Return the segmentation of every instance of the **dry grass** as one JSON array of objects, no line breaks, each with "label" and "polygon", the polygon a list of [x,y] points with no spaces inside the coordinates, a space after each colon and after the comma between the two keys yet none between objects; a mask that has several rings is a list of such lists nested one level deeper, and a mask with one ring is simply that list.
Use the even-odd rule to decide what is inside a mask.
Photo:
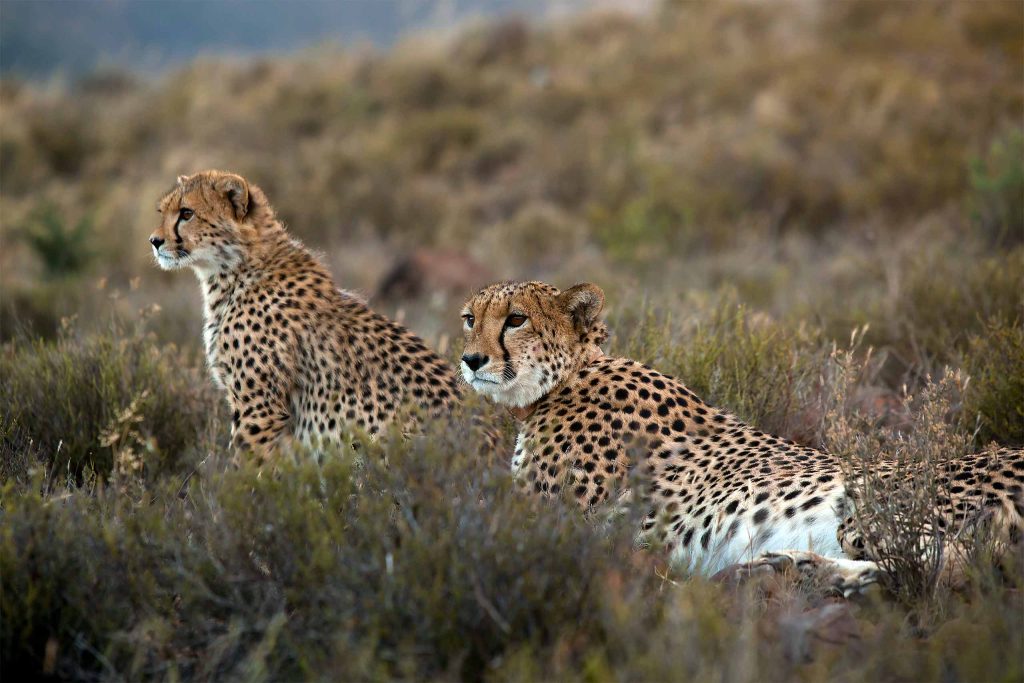
[{"label": "dry grass", "polygon": [[535,505],[514,492],[502,457],[483,453],[469,423],[460,416],[423,439],[383,444],[388,467],[373,446],[359,459],[348,450],[330,455],[319,465],[308,460],[281,463],[273,476],[229,468],[220,456],[210,457],[195,471],[144,484],[126,472],[107,483],[40,493],[40,474],[25,489],[9,483],[3,489],[5,522],[0,540],[0,573],[4,578],[2,651],[6,677],[41,672],[72,678],[323,678],[593,679],[707,677],[739,681],[843,678],[849,680],[925,679],[945,675],[964,680],[1012,680],[1019,675],[1021,614],[998,586],[965,597],[946,596],[940,608],[924,611],[875,598],[839,608],[778,581],[736,590],[669,573],[655,554],[632,549],[633,518],[596,528],[569,506]]}]

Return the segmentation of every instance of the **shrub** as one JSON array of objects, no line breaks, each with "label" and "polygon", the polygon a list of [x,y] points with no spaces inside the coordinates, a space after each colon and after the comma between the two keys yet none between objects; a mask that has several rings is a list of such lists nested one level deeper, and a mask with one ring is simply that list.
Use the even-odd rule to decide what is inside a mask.
[{"label": "shrub", "polygon": [[536,271],[556,264],[564,258],[564,254],[575,253],[586,244],[586,226],[556,206],[548,204],[533,204],[515,215],[508,223],[501,226],[494,232],[497,239],[496,250],[519,259],[525,268]]},{"label": "shrub", "polygon": [[974,220],[992,244],[998,246],[1016,245],[1024,241],[1024,130],[1017,129],[997,138],[991,143],[987,155],[972,162],[970,168],[970,203]]},{"label": "shrub", "polygon": [[0,299],[0,342],[18,338],[41,337],[52,340],[60,333],[62,319],[71,317],[81,310],[90,295],[79,278],[44,281],[30,287],[14,285],[5,288]]},{"label": "shrub", "polygon": [[590,209],[591,218],[595,224],[595,236],[611,257],[633,263],[655,261],[664,257],[665,251],[694,246],[687,241],[693,241],[695,193],[685,177],[680,179],[676,170],[661,165],[634,160],[633,145],[624,145],[627,160],[625,172],[617,175],[615,185],[602,200]]},{"label": "shrub", "polygon": [[479,114],[467,109],[448,108],[416,115],[407,120],[400,130],[395,141],[397,154],[407,157],[414,170],[418,172],[430,171],[455,165],[454,160],[463,154],[466,150],[475,146],[479,138],[482,125]]},{"label": "shrub", "polygon": [[865,273],[852,287],[876,283],[883,286],[869,286],[859,302],[852,293],[846,306],[836,306],[836,292],[822,288],[821,315],[828,320],[831,334],[838,337],[857,324],[871,323],[867,341],[874,346],[889,351],[892,369],[887,380],[897,386],[908,381],[915,383],[937,375],[945,365],[958,365],[973,336],[983,334],[990,320],[1007,326],[1021,315],[1024,289],[1024,248],[1018,247],[999,253],[978,253],[971,241],[945,232],[940,235],[926,232],[895,255],[869,255],[870,262],[864,264]]},{"label": "shrub", "polygon": [[[524,498],[512,485],[504,458],[490,451],[462,414],[422,438],[366,443],[325,454],[321,465],[306,457],[279,459],[273,471],[228,467],[225,458],[214,454],[183,486],[179,476],[152,480],[141,495],[125,495],[99,483],[55,496],[42,493],[41,482],[0,488],[4,524],[0,526],[0,656],[4,677],[248,679],[454,679],[667,680],[677,677],[739,681],[805,679],[873,680],[932,676],[941,671],[956,679],[1011,679],[1019,672],[1021,614],[997,594],[979,594],[969,603],[952,601],[942,622],[920,619],[916,637],[903,609],[868,602],[845,616],[853,637],[822,634],[814,624],[816,604],[782,586],[766,600],[747,590],[731,591],[696,578],[685,581],[665,570],[659,555],[632,549],[633,516],[608,525],[593,525],[574,507]],[[983,636],[969,648],[952,647],[958,623]],[[938,622],[945,628],[932,639],[919,637]]]},{"label": "shrub", "polygon": [[[120,671],[132,678],[170,672],[186,677],[315,677],[329,671],[342,679],[418,675],[477,679],[509,650],[552,647],[561,634],[596,616],[615,545],[629,544],[628,536],[597,537],[575,510],[535,505],[512,491],[505,467],[479,453],[464,424],[457,440],[438,431],[432,439],[391,445],[386,451],[364,443],[361,465],[350,451],[328,456],[321,468],[307,458],[280,462],[273,475],[259,476],[250,468],[225,473],[222,460],[212,459],[189,483],[184,501],[177,498],[173,480],[150,490],[154,505],[140,507],[103,491],[71,493],[65,505],[49,506],[32,492],[17,498],[8,486],[0,575],[4,575],[4,666],[15,670],[45,661],[46,640],[55,639],[60,659],[53,669],[64,676]],[[586,641],[596,636],[597,623],[582,628]],[[133,609],[144,606],[156,611],[133,618]],[[61,588],[62,577],[75,577],[75,585]],[[653,574],[638,582],[653,589]],[[655,602],[640,615],[659,611]]]},{"label": "shrub", "polygon": [[993,440],[1008,446],[1024,446],[1024,327],[1019,320],[1009,324],[1000,320],[990,320],[980,333],[972,335],[966,355],[964,366],[971,379],[966,392],[963,417],[969,428],[978,421],[980,443]]},{"label": "shrub", "polygon": [[119,458],[127,462],[143,458],[149,467],[157,470],[178,465],[188,452],[203,448],[214,437],[219,403],[209,380],[175,346],[159,346],[139,325],[131,328],[116,322],[105,332],[79,339],[70,328],[54,341],[20,339],[7,343],[0,354],[0,401],[6,423],[17,426],[17,439],[3,441],[4,455],[16,453],[30,443],[54,477],[67,475],[80,482],[87,469],[106,476]]},{"label": "shrub", "polygon": [[57,176],[75,176],[86,166],[90,157],[97,149],[99,144],[94,131],[87,121],[86,117],[80,116],[83,112],[76,107],[75,109],[58,108],[47,111],[35,111],[28,122],[28,126],[31,144],[45,160],[50,171]]},{"label": "shrub", "polygon": [[942,590],[951,579],[962,589],[980,593],[991,590],[1003,564],[1004,575],[1015,576],[1020,568],[1019,549],[1000,552],[982,514],[962,508],[963,516],[946,519],[939,511],[940,504],[950,502],[958,460],[976,449],[974,432],[959,419],[968,379],[960,372],[947,369],[941,379],[925,384],[916,396],[905,393],[901,398],[901,422],[881,425],[871,414],[856,410],[854,388],[861,382],[868,364],[856,358],[854,350],[833,352],[822,378],[828,390],[827,409],[824,413],[823,428],[825,448],[841,457],[849,488],[855,498],[854,517],[855,530],[883,571],[881,578],[888,591],[921,619],[945,618],[942,611],[948,608],[948,593]]},{"label": "shrub", "polygon": [[91,217],[84,216],[71,228],[53,205],[44,205],[36,210],[31,223],[25,232],[26,239],[50,278],[63,278],[78,275],[86,269],[95,255],[92,245],[93,239],[93,230]]},{"label": "shrub", "polygon": [[[953,403],[961,395],[963,378],[957,374],[947,373],[943,380],[925,388],[919,401],[912,396],[903,397],[907,404],[919,403],[908,429],[881,429],[869,424],[851,430],[848,415],[830,415],[831,425],[827,432],[830,449],[845,459],[846,474],[856,500],[855,521],[860,534],[883,571],[882,578],[889,591],[910,606],[931,600],[941,578],[944,559],[956,561],[944,553],[943,545],[945,528],[936,502],[950,497],[950,483],[944,473],[949,471],[950,463],[972,451],[973,440],[969,433],[959,430],[949,418]],[[948,529],[948,541],[961,536],[961,543],[972,534],[970,529]]]}]

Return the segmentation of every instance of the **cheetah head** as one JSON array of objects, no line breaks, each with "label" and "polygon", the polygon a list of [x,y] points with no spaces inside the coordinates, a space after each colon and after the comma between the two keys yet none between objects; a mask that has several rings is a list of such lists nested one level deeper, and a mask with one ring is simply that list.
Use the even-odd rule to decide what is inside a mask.
[{"label": "cheetah head", "polygon": [[602,290],[594,284],[579,284],[563,292],[552,286],[538,282],[513,282],[492,285],[482,290],[466,302],[462,312],[465,345],[461,363],[463,378],[476,390],[498,403],[512,407],[525,407],[535,402],[557,385],[607,338],[607,328],[598,318],[605,300]]},{"label": "cheetah head", "polygon": [[260,239],[260,233],[274,223],[272,211],[261,190],[238,175],[211,170],[188,176],[179,176],[175,185],[158,203],[157,209],[162,220],[150,238],[156,263],[165,270],[193,267],[198,272],[213,272],[236,265],[247,248]]}]

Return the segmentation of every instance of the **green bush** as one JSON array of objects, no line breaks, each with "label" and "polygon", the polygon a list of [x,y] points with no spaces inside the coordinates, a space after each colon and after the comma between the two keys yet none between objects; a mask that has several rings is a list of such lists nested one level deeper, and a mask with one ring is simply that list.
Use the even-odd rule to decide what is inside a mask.
[{"label": "green bush", "polygon": [[93,244],[94,237],[91,217],[84,216],[71,228],[53,205],[46,205],[37,209],[33,216],[31,224],[25,231],[25,238],[42,264],[46,275],[51,278],[66,278],[80,274],[87,268],[95,255]]},{"label": "green bush", "polygon": [[991,320],[979,334],[972,335],[966,355],[964,366],[971,379],[966,392],[963,415],[968,427],[973,427],[975,419],[979,422],[979,440],[983,444],[993,440],[1005,445],[1024,446],[1024,327],[1019,320],[1009,323],[999,320]]},{"label": "green bush", "polygon": [[176,346],[160,346],[139,326],[129,329],[115,322],[107,331],[79,338],[67,329],[56,341],[17,339],[6,344],[0,353],[0,404],[4,421],[17,427],[8,431],[19,438],[2,442],[4,458],[30,445],[39,453],[52,476],[80,480],[87,469],[106,476],[119,463],[135,469],[143,464],[152,469],[176,466],[189,453],[205,447],[213,436],[220,403],[208,378]]},{"label": "green bush", "polygon": [[636,158],[635,141],[622,143],[622,156],[616,161],[624,166],[623,171],[615,175],[609,187],[605,188],[599,201],[590,207],[590,219],[595,223],[595,236],[611,257],[634,264],[659,260],[668,251],[695,246],[689,243],[695,232],[694,220],[695,194],[686,177],[680,178],[676,170],[663,165]]},{"label": "green bush", "polygon": [[1024,239],[1024,130],[1013,130],[992,142],[986,156],[973,161],[970,168],[970,181],[971,189],[970,202],[974,219],[992,244],[999,246],[1020,244]]}]

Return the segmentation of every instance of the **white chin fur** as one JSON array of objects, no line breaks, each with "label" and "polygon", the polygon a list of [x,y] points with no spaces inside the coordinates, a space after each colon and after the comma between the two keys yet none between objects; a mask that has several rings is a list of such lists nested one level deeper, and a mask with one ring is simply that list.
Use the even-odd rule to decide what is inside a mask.
[{"label": "white chin fur", "polygon": [[468,367],[463,361],[460,365],[460,369],[463,377],[467,384],[474,386],[475,375]]},{"label": "white chin fur", "polygon": [[186,268],[191,268],[195,270],[200,278],[204,278],[217,271],[230,266],[237,262],[238,255],[236,250],[230,249],[222,249],[215,252],[205,248],[192,249],[187,255],[179,257],[160,254],[155,257],[158,265],[164,270],[178,270]]},{"label": "white chin fur", "polygon": [[540,383],[540,371],[532,367],[520,373],[510,382],[497,383],[492,381],[486,381],[489,377],[478,377],[463,363],[461,369],[464,379],[472,386],[474,390],[499,404],[512,407],[524,407],[533,403],[543,396],[545,389]]},{"label": "white chin fur", "polygon": [[159,255],[154,257],[158,266],[163,270],[168,271],[181,269],[187,265],[186,260],[188,259],[176,258]]}]

